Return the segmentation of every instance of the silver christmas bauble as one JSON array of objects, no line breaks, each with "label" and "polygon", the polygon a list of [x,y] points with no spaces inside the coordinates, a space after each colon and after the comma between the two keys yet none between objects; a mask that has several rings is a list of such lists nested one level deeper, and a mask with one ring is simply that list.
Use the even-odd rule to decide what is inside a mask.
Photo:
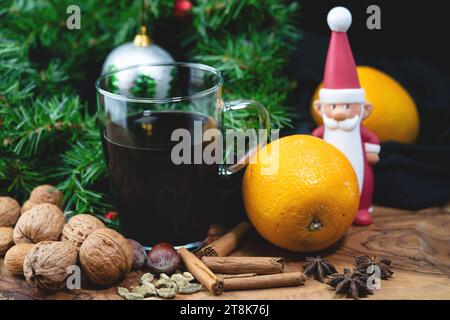
[{"label": "silver christmas bauble", "polygon": [[[135,65],[149,64],[171,63],[175,61],[170,54],[162,48],[150,42],[150,40],[144,31],[142,34],[137,35],[134,41],[119,46],[112,50],[103,64],[102,73],[124,68]],[[129,93],[131,88],[138,77],[143,75],[151,77],[156,82],[154,98],[164,98],[168,94],[172,77],[170,67],[150,67],[142,66],[131,71],[121,72],[116,74],[118,89],[121,94],[125,94]]]}]

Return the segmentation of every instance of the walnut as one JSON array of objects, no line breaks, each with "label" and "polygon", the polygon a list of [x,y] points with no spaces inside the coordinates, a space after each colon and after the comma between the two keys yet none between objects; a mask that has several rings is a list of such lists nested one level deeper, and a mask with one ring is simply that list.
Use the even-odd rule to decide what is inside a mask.
[{"label": "walnut", "polygon": [[22,214],[38,204],[39,204],[39,203],[29,200],[28,200],[24,202],[20,211],[21,215]]},{"label": "walnut", "polygon": [[8,250],[8,249],[14,245],[13,236],[13,229],[9,227],[0,227],[0,256],[3,256]]},{"label": "walnut", "polygon": [[79,214],[72,217],[64,227],[62,232],[62,236],[61,240],[69,242],[76,247],[80,247],[86,238],[93,232],[101,228],[106,228],[102,221],[95,217],[89,214]]},{"label": "walnut", "polygon": [[69,267],[75,265],[77,261],[77,250],[72,244],[56,241],[44,241],[35,245],[28,253],[25,258],[23,267],[24,275],[28,283],[35,288],[49,292],[54,292],[63,288],[66,284],[66,280],[70,273]]},{"label": "walnut", "polygon": [[43,203],[35,206],[31,209],[21,215],[14,229],[14,241],[16,244],[21,243],[36,243],[47,240],[59,240],[65,221],[62,211],[55,205]]},{"label": "walnut", "polygon": [[89,235],[80,247],[79,257],[81,266],[86,273],[88,277],[93,283],[101,285],[109,285],[115,282],[127,274],[130,270],[132,265],[133,255],[132,249],[125,238],[117,232],[111,229],[103,228],[95,231]]},{"label": "walnut", "polygon": [[0,197],[0,227],[13,227],[16,223],[20,215],[20,206],[18,202],[14,199],[9,197]]},{"label": "walnut", "polygon": [[4,261],[5,268],[11,273],[17,275],[23,275],[23,266],[25,257],[29,251],[33,248],[35,244],[27,243],[21,243],[23,244],[18,244],[12,247],[7,251],[5,256]]},{"label": "walnut", "polygon": [[62,196],[62,195],[61,191],[50,185],[42,185],[33,189],[30,195],[30,201],[38,203],[48,203],[53,204],[59,207],[61,206]]}]

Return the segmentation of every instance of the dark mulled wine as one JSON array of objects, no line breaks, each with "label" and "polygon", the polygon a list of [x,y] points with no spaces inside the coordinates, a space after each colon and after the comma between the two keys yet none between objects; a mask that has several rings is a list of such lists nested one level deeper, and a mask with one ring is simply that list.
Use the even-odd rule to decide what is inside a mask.
[{"label": "dark mulled wine", "polygon": [[[198,113],[163,111],[161,112],[146,112],[118,121],[107,123],[102,137],[113,194],[120,217],[122,230],[126,236],[134,239],[149,247],[161,242],[168,242],[174,245],[183,245],[205,239],[214,211],[214,206],[217,201],[218,164],[209,165],[204,163],[194,164],[194,148],[204,149],[208,144],[194,135],[194,122],[201,123],[202,133],[208,129],[217,128],[217,122],[212,118]],[[171,156],[173,146],[180,142],[171,140],[172,131],[185,128],[190,133],[191,163],[178,165],[173,162]]]}]

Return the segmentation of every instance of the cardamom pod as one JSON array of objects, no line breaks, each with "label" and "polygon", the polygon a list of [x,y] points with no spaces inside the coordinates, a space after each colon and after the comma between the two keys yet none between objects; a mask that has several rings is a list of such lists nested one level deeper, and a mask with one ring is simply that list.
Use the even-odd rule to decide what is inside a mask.
[{"label": "cardamom pod", "polygon": [[159,280],[154,283],[156,284],[154,284],[157,289],[160,288],[175,288],[177,287],[176,283],[169,278],[169,279],[159,279]]},{"label": "cardamom pod", "polygon": [[181,274],[173,274],[170,279],[174,282],[175,282],[178,288],[184,287],[185,286],[189,284],[189,280]]},{"label": "cardamom pod", "polygon": [[158,296],[162,297],[160,298],[169,299],[174,298],[176,295],[176,289],[174,288],[158,288],[157,291]]},{"label": "cardamom pod", "polygon": [[151,283],[154,279],[154,275],[151,273],[146,273],[142,275],[140,281],[141,284],[146,283],[146,282]]},{"label": "cardamom pod", "polygon": [[153,296],[156,295],[156,290],[155,286],[151,283],[147,282],[144,282],[141,286],[137,286],[131,287],[131,292],[143,295],[145,297]]},{"label": "cardamom pod", "polygon": [[142,288],[139,286],[133,286],[130,288],[130,292],[132,293],[141,294],[143,295]]},{"label": "cardamom pod", "polygon": [[141,291],[144,296],[144,297],[148,297],[153,296],[157,294],[155,286],[151,283],[145,283],[140,287],[141,289]]},{"label": "cardamom pod", "polygon": [[178,292],[178,293],[185,294],[190,294],[195,293],[201,290],[202,289],[202,285],[201,284],[189,283],[189,284],[183,287],[179,287]]},{"label": "cardamom pod", "polygon": [[125,298],[125,295],[130,292],[129,291],[129,290],[123,287],[118,287],[118,295],[124,298]]},{"label": "cardamom pod", "polygon": [[125,294],[125,299],[128,300],[143,300],[144,298],[144,296],[142,294],[130,292]]},{"label": "cardamom pod", "polygon": [[193,280],[194,280],[194,276],[189,272],[183,272],[182,274],[189,282]]},{"label": "cardamom pod", "polygon": [[162,279],[169,280],[170,278],[167,274],[163,273],[161,273],[159,278]]}]

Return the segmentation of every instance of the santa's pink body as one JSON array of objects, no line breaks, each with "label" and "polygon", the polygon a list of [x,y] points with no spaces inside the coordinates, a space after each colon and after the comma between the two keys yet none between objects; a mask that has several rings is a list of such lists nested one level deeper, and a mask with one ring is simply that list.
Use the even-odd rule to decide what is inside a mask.
[{"label": "santa's pink body", "polygon": [[[365,127],[360,126],[362,149],[364,152],[364,173],[363,184],[361,193],[357,219],[356,223],[360,225],[367,225],[371,223],[371,219],[369,214],[369,210],[372,205],[372,199],[374,187],[374,178],[372,166],[367,162],[366,157],[366,151],[365,144],[379,145],[380,141],[376,135]],[[312,134],[317,137],[323,139],[324,133],[324,126],[322,125],[314,130]]]}]

